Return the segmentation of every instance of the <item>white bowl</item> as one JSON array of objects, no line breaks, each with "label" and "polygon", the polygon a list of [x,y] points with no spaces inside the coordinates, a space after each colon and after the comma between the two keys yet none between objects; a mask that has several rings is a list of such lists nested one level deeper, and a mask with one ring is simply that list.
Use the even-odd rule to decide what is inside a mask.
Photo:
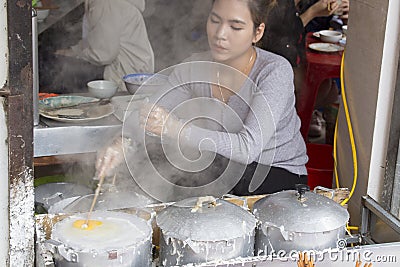
[{"label": "white bowl", "polygon": [[343,25],[342,28],[343,34],[347,34],[348,26],[347,25]]},{"label": "white bowl", "polygon": [[328,30],[324,30],[319,32],[320,36],[320,39],[325,42],[334,43],[335,43],[339,42],[342,37],[342,33],[338,32],[339,31]]},{"label": "white bowl", "polygon": [[118,87],[117,83],[113,82],[114,81],[100,80],[96,80],[87,83],[88,89],[91,95],[92,95],[97,98],[111,98],[117,91]]},{"label": "white bowl", "polygon": [[126,75],[122,78],[125,83],[126,87],[130,94],[135,94],[140,87],[145,88],[145,92],[147,93],[151,93],[153,89],[157,90],[158,87],[167,82],[168,77],[162,74],[144,73],[133,73],[135,74],[130,74]]},{"label": "white bowl", "polygon": [[42,22],[43,21],[48,17],[50,10],[48,9],[38,9],[36,10],[37,12],[37,18],[38,22]]}]

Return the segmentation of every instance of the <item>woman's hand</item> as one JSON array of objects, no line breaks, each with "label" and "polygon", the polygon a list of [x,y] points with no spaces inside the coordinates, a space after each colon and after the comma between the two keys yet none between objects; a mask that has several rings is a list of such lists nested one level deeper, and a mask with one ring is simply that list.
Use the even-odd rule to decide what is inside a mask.
[{"label": "woman's hand", "polygon": [[336,0],[320,0],[317,2],[312,6],[309,8],[312,10],[314,18],[317,17],[324,17],[332,15],[339,7],[338,2],[337,4]]},{"label": "woman's hand", "polygon": [[320,0],[314,4],[310,7],[303,13],[300,16],[301,21],[302,20],[304,28],[311,20],[312,20],[316,17],[324,17],[332,15],[339,7],[338,3],[334,0]]},{"label": "woman's hand", "polygon": [[349,9],[350,3],[349,5],[349,0],[342,0],[342,2],[340,6],[340,8],[343,12],[343,15],[340,16],[340,19],[345,20],[347,20],[349,15]]},{"label": "woman's hand", "polygon": [[183,125],[178,119],[178,118],[163,108],[159,106],[150,104],[146,104],[141,107],[140,113],[140,125],[148,132],[154,134],[158,136],[166,135],[168,137],[173,138],[177,138],[179,133],[182,129]]},{"label": "woman's hand", "polygon": [[100,151],[97,156],[96,167],[96,177],[98,178],[111,176],[115,173],[115,169],[122,163],[124,158],[123,149],[123,137],[119,136],[112,141],[112,144]]}]

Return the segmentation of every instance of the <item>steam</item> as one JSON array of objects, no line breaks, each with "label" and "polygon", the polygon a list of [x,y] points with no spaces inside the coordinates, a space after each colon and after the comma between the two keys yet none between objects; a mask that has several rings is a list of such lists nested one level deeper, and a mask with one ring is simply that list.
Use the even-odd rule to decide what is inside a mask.
[{"label": "steam", "polygon": [[[158,92],[150,96],[150,104],[163,107],[170,111],[172,117],[178,118],[185,123],[181,124],[171,124],[181,127],[187,123],[191,124],[187,130],[183,129],[180,135],[173,138],[169,137],[167,132],[178,132],[182,129],[166,129],[167,134],[163,134],[159,137],[151,137],[139,125],[139,115],[134,112],[124,120],[123,136],[137,142],[131,151],[125,150],[125,159],[134,180],[148,195],[161,202],[175,201],[190,197],[209,195],[219,197],[229,192],[241,178],[245,171],[247,164],[251,163],[249,154],[260,155],[264,146],[263,142],[267,140],[274,145],[274,123],[272,115],[267,112],[257,115],[252,109],[250,103],[255,101],[268,109],[269,104],[249,78],[239,71],[229,66],[209,61],[196,61],[194,56],[192,61],[176,65],[159,73],[169,77],[168,82],[158,88]],[[209,96],[211,84],[217,84],[238,93],[231,99],[232,107]],[[257,147],[248,146],[255,136],[249,136],[243,124],[250,113],[259,134]],[[255,181],[254,188],[264,181],[267,170],[255,172],[259,176]],[[272,162],[275,151],[271,148],[263,157],[268,166],[268,162]],[[197,138],[195,132],[203,129],[213,130],[210,138],[206,137],[207,130]],[[146,85],[140,87],[137,93],[146,93]],[[216,72],[224,73],[224,79],[218,80]],[[201,54],[200,57],[206,60],[207,54]],[[222,135],[217,132],[233,133]],[[254,94],[258,95],[257,99],[253,100]],[[162,123],[162,119],[157,119],[157,123]],[[189,136],[195,137],[191,142]],[[216,155],[217,150],[221,155]],[[147,118],[142,114],[142,118]]]},{"label": "steam", "polygon": [[176,0],[165,2],[161,1],[155,2],[146,2],[146,9],[143,15],[146,23],[148,34],[155,56],[155,73],[181,62],[192,54],[202,51],[209,50],[206,33],[206,23],[209,12],[211,9],[211,1],[205,0],[196,0],[182,1]]}]

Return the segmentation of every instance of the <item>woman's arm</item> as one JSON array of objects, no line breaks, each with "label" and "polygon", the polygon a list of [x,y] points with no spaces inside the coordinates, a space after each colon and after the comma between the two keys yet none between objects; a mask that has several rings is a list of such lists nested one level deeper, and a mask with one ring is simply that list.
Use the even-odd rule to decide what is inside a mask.
[{"label": "woman's arm", "polygon": [[248,164],[258,159],[263,151],[269,151],[273,154],[277,144],[275,134],[277,129],[286,126],[278,124],[282,118],[293,115],[294,109],[294,99],[293,72],[291,67],[287,61],[280,61],[283,63],[278,66],[261,81],[258,85],[259,91],[254,94],[251,103],[249,103],[250,111],[243,122],[242,127],[239,131],[228,133],[230,132],[215,131],[192,125],[187,127],[186,138],[187,144],[200,150],[212,151],[239,163]]},{"label": "woman's arm", "polygon": [[76,45],[71,48],[76,56],[97,65],[107,65],[112,63],[114,59],[118,56],[120,47],[121,21],[121,17],[119,16],[117,11],[118,7],[118,3],[114,3],[113,1],[95,1],[90,8],[88,16],[89,30],[87,38],[82,40]]}]

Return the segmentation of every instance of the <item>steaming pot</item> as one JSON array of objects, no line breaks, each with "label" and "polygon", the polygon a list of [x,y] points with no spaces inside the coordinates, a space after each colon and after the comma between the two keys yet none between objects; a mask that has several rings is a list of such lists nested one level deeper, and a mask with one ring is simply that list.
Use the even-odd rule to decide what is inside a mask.
[{"label": "steaming pot", "polygon": [[90,219],[101,221],[101,225],[91,230],[85,230],[78,227],[74,227],[73,223],[78,220],[84,220],[88,217],[86,213],[70,216],[56,223],[52,230],[51,239],[46,241],[54,255],[56,266],[66,267],[75,266],[73,267],[94,266],[98,267],[105,266],[151,266],[152,256],[152,246],[151,242],[152,232],[151,226],[149,222],[135,215],[119,212],[97,211],[92,213]]},{"label": "steaming pot", "polygon": [[288,190],[269,195],[257,201],[253,207],[254,213],[260,223],[256,231],[256,236],[255,255],[270,255],[281,250],[289,252],[293,250],[297,251],[312,250],[321,250],[329,248],[335,248],[343,245],[346,226],[349,216],[347,210],[334,201],[324,196],[310,192],[303,186],[299,186],[297,190]]},{"label": "steaming pot", "polygon": [[61,209],[66,205],[71,202],[75,199],[80,196],[84,196],[93,193],[93,190],[86,186],[72,183],[58,182],[56,183],[49,183],[40,185],[35,188],[35,203],[37,207],[43,207],[46,211],[50,212],[50,208],[57,206]]},{"label": "steaming pot", "polygon": [[156,220],[161,230],[160,245],[160,266],[173,266],[217,260],[225,260],[240,257],[248,257],[254,255],[254,238],[256,223],[255,217],[248,211],[236,205],[221,199],[216,199],[212,197],[202,197],[198,198],[188,198],[168,207],[157,215]]}]

